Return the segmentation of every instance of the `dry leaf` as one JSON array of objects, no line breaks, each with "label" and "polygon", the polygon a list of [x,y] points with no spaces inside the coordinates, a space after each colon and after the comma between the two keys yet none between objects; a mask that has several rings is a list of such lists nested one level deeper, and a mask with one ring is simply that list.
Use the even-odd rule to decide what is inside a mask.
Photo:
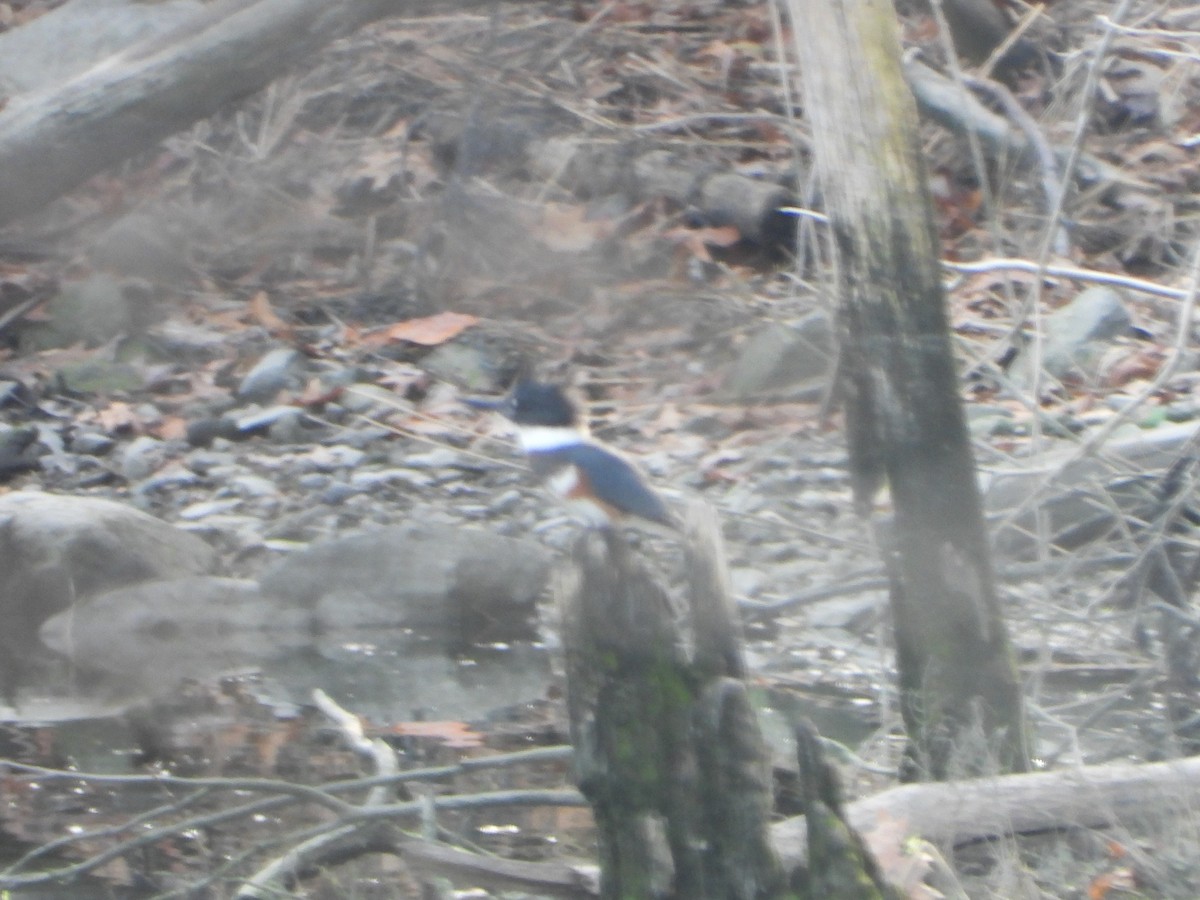
[{"label": "dry leaf", "polygon": [[260,290],[249,300],[248,307],[253,320],[263,327],[273,336],[290,336],[292,330],[290,325],[275,313],[266,292]]},{"label": "dry leaf", "polygon": [[116,401],[97,413],[97,422],[107,434],[114,434],[125,429],[136,430],[138,419],[132,407],[128,403]]},{"label": "dry leaf", "polygon": [[1137,889],[1136,879],[1131,869],[1127,868],[1121,868],[1111,872],[1102,874],[1094,879],[1088,886],[1088,894],[1089,900],[1105,900],[1111,891],[1116,890],[1122,894],[1131,893]]},{"label": "dry leaf", "polygon": [[539,238],[548,248],[560,252],[582,252],[591,248],[599,241],[611,236],[615,229],[614,223],[606,219],[589,220],[585,207],[575,205],[547,204],[543,210],[542,219],[536,229]]},{"label": "dry leaf", "polygon": [[452,312],[444,312],[432,316],[408,320],[397,323],[384,331],[389,341],[406,341],[425,346],[436,346],[454,338],[463,331],[479,321],[477,316]]},{"label": "dry leaf", "polygon": [[738,243],[741,239],[741,234],[735,226],[716,226],[699,228],[676,228],[666,231],[663,236],[668,240],[675,242],[677,246],[685,249],[691,256],[704,262],[711,262],[712,258],[708,247],[728,248]]},{"label": "dry leaf", "polygon": [[482,746],[483,740],[481,735],[464,722],[456,721],[426,721],[422,722],[402,722],[393,724],[387,731],[396,736],[433,738],[442,742],[448,747],[464,749]]},{"label": "dry leaf", "polygon": [[1146,348],[1142,348],[1130,353],[1128,348],[1120,348],[1121,358],[1107,366],[1104,379],[1107,385],[1113,387],[1121,387],[1138,380],[1150,380],[1156,376],[1166,358],[1166,352],[1160,347],[1153,346]]},{"label": "dry leaf", "polygon": [[188,422],[185,418],[178,416],[165,416],[160,422],[146,430],[154,436],[164,440],[183,440],[187,437]]}]

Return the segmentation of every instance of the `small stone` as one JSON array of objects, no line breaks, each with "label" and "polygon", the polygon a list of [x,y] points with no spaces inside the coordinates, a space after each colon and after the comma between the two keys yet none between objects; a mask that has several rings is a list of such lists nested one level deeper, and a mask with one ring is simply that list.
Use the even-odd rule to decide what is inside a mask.
[{"label": "small stone", "polygon": [[184,521],[195,521],[216,515],[230,512],[237,508],[241,503],[240,499],[205,501],[192,504],[179,511],[179,517]]},{"label": "small stone", "polygon": [[69,443],[70,452],[80,454],[99,456],[105,455],[111,451],[116,443],[113,439],[106,435],[94,432],[83,432],[74,436]]},{"label": "small stone", "polygon": [[244,401],[264,402],[273,400],[279,392],[287,388],[298,385],[303,372],[304,358],[300,352],[291,348],[276,348],[260,359],[244,377],[237,390],[237,396]]},{"label": "small stone", "polygon": [[173,464],[168,467],[157,472],[143,480],[137,485],[136,492],[143,495],[159,491],[166,491],[199,483],[199,477],[193,472],[178,464]]},{"label": "small stone", "polygon": [[[1095,378],[1105,349],[1116,339],[1128,333],[1132,321],[1120,292],[1110,287],[1101,285],[1085,289],[1070,302],[1047,316],[1044,321],[1044,338],[1041,350],[1041,367],[1056,379],[1074,376]],[[1010,376],[1022,387],[1032,382],[1033,348],[1025,348],[1010,368]]]},{"label": "small stone", "polygon": [[349,484],[339,482],[330,485],[321,493],[321,502],[330,505],[340,505],[360,492]]},{"label": "small stone", "polygon": [[764,327],[744,344],[737,359],[725,379],[721,392],[731,400],[751,400],[766,396],[799,396],[823,390],[829,376],[834,341],[832,328],[826,315],[818,311],[791,325],[772,324]]},{"label": "small stone", "polygon": [[520,505],[522,498],[522,493],[515,489],[510,489],[496,496],[490,505],[490,511],[496,515],[506,515]]},{"label": "small stone", "polygon": [[219,438],[230,440],[236,440],[244,437],[236,419],[230,417],[219,417],[215,418],[202,418],[190,422],[187,427],[186,439],[191,446],[207,447]]},{"label": "small stone", "polygon": [[205,475],[214,474],[216,470],[230,468],[241,470],[233,464],[234,457],[231,453],[225,452],[202,450],[191,452],[186,458],[185,463],[188,468],[199,475]]},{"label": "small stone", "polygon": [[361,414],[373,411],[385,411],[390,412],[398,410],[406,412],[412,411],[413,404],[392,391],[374,384],[353,384],[344,389],[338,399],[340,405],[351,412]]},{"label": "small stone", "polygon": [[382,427],[368,424],[358,425],[340,430],[329,437],[329,441],[361,449],[392,436],[392,431]]},{"label": "small stone", "polygon": [[453,467],[462,465],[464,458],[461,454],[454,450],[446,448],[438,448],[427,452],[415,454],[404,454],[401,458],[396,460],[411,468],[430,468],[437,469]]},{"label": "small stone", "polygon": [[300,465],[310,470],[331,471],[354,468],[360,465],[367,455],[361,450],[343,445],[335,445],[326,447],[317,447],[297,459]]},{"label": "small stone", "polygon": [[287,444],[304,443],[307,439],[305,424],[305,414],[299,409],[294,407],[291,412],[279,416],[271,425],[268,431],[270,437],[275,443]]},{"label": "small stone", "polygon": [[376,486],[400,482],[415,488],[426,488],[434,484],[434,479],[428,475],[409,469],[394,468],[382,470],[355,472],[351,478],[351,484],[360,489],[368,490]]},{"label": "small stone", "polygon": [[761,592],[765,579],[761,572],[751,568],[737,567],[730,571],[731,586],[735,596],[752,598]]},{"label": "small stone", "polygon": [[130,365],[122,362],[97,359],[88,359],[67,364],[61,367],[56,374],[62,385],[68,391],[81,394],[94,393],[108,394],[135,391],[143,387],[143,379],[141,371]]},{"label": "small stone", "polygon": [[307,491],[319,491],[324,489],[330,484],[331,480],[329,476],[318,472],[311,472],[300,475],[297,479],[297,486],[301,489]]},{"label": "small stone", "polygon": [[490,518],[492,512],[489,506],[481,504],[464,504],[456,507],[456,511],[464,518],[472,520],[484,520]]},{"label": "small stone", "polygon": [[144,428],[161,424],[163,420],[163,413],[157,406],[151,403],[141,403],[136,406],[134,410],[134,415],[139,424]]},{"label": "small stone", "polygon": [[279,494],[278,486],[271,480],[255,475],[241,475],[226,481],[232,491],[240,496],[257,498],[275,496]]},{"label": "small stone", "polygon": [[164,463],[167,453],[166,445],[162,441],[144,435],[137,438],[126,447],[121,457],[121,472],[128,481],[139,481],[149,476]]}]

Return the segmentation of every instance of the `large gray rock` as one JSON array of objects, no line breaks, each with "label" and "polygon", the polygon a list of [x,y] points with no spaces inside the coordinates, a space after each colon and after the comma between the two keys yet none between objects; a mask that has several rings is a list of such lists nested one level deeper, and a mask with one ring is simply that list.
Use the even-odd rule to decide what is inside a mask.
[{"label": "large gray rock", "polygon": [[[1093,286],[1079,293],[1074,299],[1045,318],[1041,363],[1044,370],[1056,379],[1079,378],[1092,381],[1099,376],[1099,362],[1112,342],[1128,333],[1133,322],[1119,291],[1107,286]],[[1022,386],[1030,384],[1033,379],[1032,348],[1026,348],[1013,365],[1012,372],[1015,379]]]},{"label": "large gray rock", "polygon": [[511,639],[529,634],[528,620],[549,575],[551,556],[541,545],[480,530],[435,524],[410,524],[367,532],[322,543],[280,561],[259,578],[264,592],[312,610],[315,627],[321,631],[381,626],[411,628],[441,633],[460,641]]},{"label": "large gray rock", "polygon": [[37,631],[44,620],[94,594],[132,583],[210,572],[216,559],[214,550],[197,537],[138,510],[108,500],[33,492],[19,492],[0,496],[0,619],[5,624],[0,631],[0,680],[9,695],[17,685],[23,664],[38,654]]},{"label": "large gray rock", "polygon": [[1035,560],[1045,549],[1040,534],[1045,533],[1052,545],[1068,552],[1127,526],[1127,519],[1143,520],[1161,507],[1161,474],[1178,460],[1181,452],[1196,440],[1199,427],[1195,421],[1142,430],[1106,441],[1103,454],[1079,455],[1076,441],[1060,441],[1060,446],[1041,453],[1035,466],[1024,464],[999,470],[981,469],[979,479],[988,517],[1004,524],[993,536],[995,549],[1002,559]]},{"label": "large gray rock", "polygon": [[817,396],[826,389],[829,381],[835,340],[829,318],[822,312],[815,312],[790,325],[767,324],[746,342],[723,382],[720,399],[732,402],[753,402],[768,399],[797,399],[808,396]]}]

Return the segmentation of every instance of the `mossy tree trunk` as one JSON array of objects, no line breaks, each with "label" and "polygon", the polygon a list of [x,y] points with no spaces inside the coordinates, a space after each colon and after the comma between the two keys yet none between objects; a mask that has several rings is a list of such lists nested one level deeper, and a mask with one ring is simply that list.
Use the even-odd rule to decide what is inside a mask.
[{"label": "mossy tree trunk", "polygon": [[770,841],[771,780],[768,756],[743,682],[740,640],[726,586],[715,521],[709,513],[706,526],[689,527],[687,609],[676,609],[656,574],[620,534],[609,531],[586,531],[575,544],[571,574],[559,584],[568,680],[568,702],[577,781],[592,806],[599,835],[602,897],[614,900],[673,898],[692,900],[762,900],[784,896],[786,878]]},{"label": "mossy tree trunk", "polygon": [[836,241],[841,358],[848,438],[857,504],[864,513],[886,479],[895,511],[892,534],[886,541],[903,713],[909,736],[907,777],[945,778],[960,773],[1026,770],[1029,763],[1018,675],[997,599],[978,488],[952,354],[927,177],[920,151],[914,103],[902,76],[896,15],[889,0],[793,0],[789,3],[817,169]]}]

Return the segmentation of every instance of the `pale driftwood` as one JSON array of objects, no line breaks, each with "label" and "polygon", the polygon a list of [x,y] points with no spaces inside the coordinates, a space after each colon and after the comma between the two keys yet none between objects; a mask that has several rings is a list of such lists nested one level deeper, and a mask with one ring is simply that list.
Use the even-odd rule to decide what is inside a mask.
[{"label": "pale driftwood", "polygon": [[[302,871],[337,857],[339,846],[347,837],[357,838],[355,825],[316,836],[293,847],[262,868],[239,888],[235,900],[256,900],[281,893],[284,885],[294,882]],[[397,775],[399,768],[396,752],[381,738],[367,739],[360,718],[342,707],[322,690],[316,689],[312,696],[314,703],[334,724],[346,744],[371,764],[375,774],[386,777]],[[387,786],[380,784],[370,789],[362,805],[366,807],[378,806],[387,802],[391,792]]]},{"label": "pale driftwood", "polygon": [[204,11],[204,0],[161,0],[150,5],[133,0],[67,0],[61,5],[0,34],[0,93],[6,98],[38,91],[63,83],[92,67],[105,58],[140,43],[169,33]]},{"label": "pale driftwood", "polygon": [[36,93],[11,99],[0,115],[0,226],[35,210],[99,172],[233,102],[259,90],[290,66],[302,61],[329,42],[379,18],[409,9],[401,0],[356,0],[352,3],[330,3],[325,0],[218,0],[210,9],[170,34],[121,52],[66,83]]},{"label": "pale driftwood", "polygon": [[[847,809],[850,822],[872,844],[871,830],[882,824],[899,823],[899,836],[917,835],[940,845],[956,847],[991,838],[1071,828],[1100,828],[1139,822],[1157,822],[1174,815],[1195,815],[1200,799],[1200,757],[1160,763],[1092,766],[1071,770],[982,778],[959,782],[903,785],[855,802]],[[776,846],[787,868],[803,860],[806,830],[802,817],[779,822],[771,829]]]},{"label": "pale driftwood", "polygon": [[[1078,769],[980,779],[951,783],[903,785],[849,804],[846,816],[876,850],[881,840],[901,841],[913,835],[953,848],[988,839],[1072,828],[1100,829],[1144,821],[1154,823],[1175,816],[1193,816],[1200,805],[1200,757],[1162,763],[1091,766]],[[399,854],[418,875],[448,877],[458,883],[582,900],[598,895],[596,866],[587,864],[535,863],[486,857],[441,844],[414,838],[389,829],[385,819],[360,823],[357,835],[347,841],[346,856],[375,852]],[[803,816],[776,823],[771,829],[771,838],[785,868],[790,869],[807,861],[807,834]],[[0,889],[15,889],[48,882],[65,873],[13,874],[0,874]],[[280,782],[281,790],[343,811],[343,807],[323,791]],[[143,776],[86,776],[113,785],[144,780]],[[80,775],[21,765],[16,770],[38,772],[40,778]],[[256,811],[264,812],[291,801],[291,797],[267,799]],[[173,788],[187,788],[191,780],[166,778]],[[80,874],[95,867],[94,860],[75,868]],[[469,763],[483,767],[498,760],[483,758]],[[503,759],[517,762],[527,754],[512,754]],[[558,748],[546,748],[538,753],[559,753]],[[245,788],[262,787],[256,780]]]},{"label": "pale driftwood", "polygon": [[443,844],[406,837],[394,848],[417,877],[442,877],[496,891],[502,890],[530,892],[537,895],[585,900],[599,895],[599,872],[595,866],[574,866],[558,863],[535,863],[481,856]]}]

